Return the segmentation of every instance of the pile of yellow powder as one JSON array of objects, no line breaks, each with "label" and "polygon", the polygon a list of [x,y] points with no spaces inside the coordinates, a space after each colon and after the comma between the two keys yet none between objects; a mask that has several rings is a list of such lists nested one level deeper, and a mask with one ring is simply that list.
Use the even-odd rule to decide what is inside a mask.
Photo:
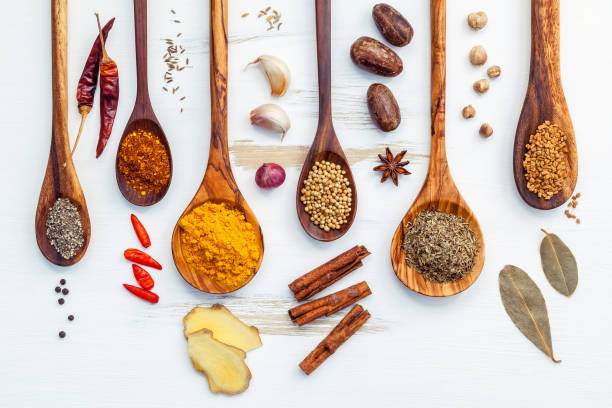
[{"label": "pile of yellow powder", "polygon": [[205,275],[232,290],[242,286],[255,272],[260,255],[256,232],[252,224],[247,221],[243,213],[239,210],[230,208],[224,203],[219,204],[208,202],[197,207],[179,221],[179,225],[182,229],[181,237],[182,251],[185,260],[196,273]]}]

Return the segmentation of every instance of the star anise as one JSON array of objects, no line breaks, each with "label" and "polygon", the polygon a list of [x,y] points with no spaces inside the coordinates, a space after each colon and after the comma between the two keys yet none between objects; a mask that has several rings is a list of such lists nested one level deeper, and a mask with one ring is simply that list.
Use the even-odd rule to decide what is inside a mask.
[{"label": "star anise", "polygon": [[402,151],[394,157],[389,148],[387,146],[386,151],[386,157],[380,154],[378,156],[379,158],[384,164],[377,166],[372,170],[377,171],[384,171],[381,179],[381,183],[386,181],[390,175],[393,182],[397,187],[398,183],[398,174],[404,175],[408,175],[412,174],[403,167],[410,163],[407,161],[401,161],[406,153],[406,149]]}]

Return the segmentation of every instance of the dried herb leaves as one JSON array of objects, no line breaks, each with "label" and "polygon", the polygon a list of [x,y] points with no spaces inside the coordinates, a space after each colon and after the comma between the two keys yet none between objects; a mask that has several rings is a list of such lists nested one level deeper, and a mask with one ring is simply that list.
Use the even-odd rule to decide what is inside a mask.
[{"label": "dried herb leaves", "polygon": [[576,260],[569,248],[561,241],[557,235],[549,233],[542,229],[546,235],[542,240],[540,247],[541,260],[544,273],[549,282],[554,289],[566,296],[571,296],[574,292],[578,283],[578,272]]},{"label": "dried herb leaves", "polygon": [[561,361],[554,359],[548,314],[545,300],[540,290],[532,279],[521,269],[515,266],[510,265],[506,265],[499,274],[499,286],[502,302],[507,313],[518,329],[533,343],[543,352],[550,357],[553,362],[559,363]]}]

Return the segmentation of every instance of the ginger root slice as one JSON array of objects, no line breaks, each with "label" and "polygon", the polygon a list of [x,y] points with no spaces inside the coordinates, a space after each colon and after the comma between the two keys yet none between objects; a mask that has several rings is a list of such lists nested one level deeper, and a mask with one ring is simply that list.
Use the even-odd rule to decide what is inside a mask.
[{"label": "ginger root slice", "polygon": [[230,395],[240,394],[248,388],[250,381],[252,377],[249,369],[245,362],[246,353],[240,349],[223,343],[213,338],[213,333],[209,330],[203,329],[190,334],[187,338],[189,355],[195,369],[205,374],[208,381],[210,390],[214,393],[222,393]]},{"label": "ginger root slice", "polygon": [[262,345],[261,339],[257,328],[253,326],[248,326],[234,315],[225,307],[219,304],[216,304],[210,307],[195,307],[183,318],[185,337],[202,329],[207,329],[211,331],[214,338],[221,342],[238,348],[246,352],[254,349]]}]

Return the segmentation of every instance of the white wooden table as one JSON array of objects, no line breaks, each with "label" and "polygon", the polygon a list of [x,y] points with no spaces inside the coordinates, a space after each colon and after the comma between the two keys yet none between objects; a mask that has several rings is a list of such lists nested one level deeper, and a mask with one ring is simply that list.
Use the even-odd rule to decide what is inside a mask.
[{"label": "white wooden table", "polygon": [[[610,405],[612,273],[610,253],[609,176],[610,126],[612,2],[562,0],[562,56],[564,87],[575,126],[580,160],[580,226],[563,217],[562,209],[542,213],[525,206],[515,189],[511,164],[514,133],[528,80],[530,1],[448,0],[447,142],[449,161],[457,185],[479,219],[486,240],[487,256],[482,276],[467,292],[451,298],[433,299],[414,294],[397,280],[389,262],[389,245],[394,229],[418,192],[426,175],[429,144],[429,1],[421,0],[391,2],[411,21],[416,33],[411,45],[398,50],[404,62],[404,73],[393,79],[375,77],[357,69],[349,59],[349,45],[360,35],[380,36],[369,15],[375,0],[333,0],[333,104],[335,128],[355,172],[359,202],[356,221],[346,237],[327,245],[313,241],[302,231],[295,212],[295,190],[300,166],[317,127],[317,93],[314,4],[311,0],[230,1],[229,130],[232,162],[237,182],[263,227],[266,251],[260,272],[247,287],[230,296],[211,296],[196,291],[182,280],[173,265],[169,239],[176,221],[201,181],[207,157],[210,130],[208,64],[208,0],[149,0],[149,71],[151,99],[171,144],[175,166],[172,185],[166,198],[152,208],[135,208],[123,199],[115,183],[114,161],[119,139],[132,108],[136,89],[132,3],[124,0],[69,1],[69,81],[71,98],[96,32],[94,10],[104,19],[117,18],[106,45],[121,74],[121,97],[113,135],[101,159],[93,159],[99,124],[98,97],[74,160],[91,214],[92,240],[83,261],[67,270],[52,266],[38,253],[34,233],[34,211],[48,155],[51,112],[50,20],[48,2],[4,2],[1,33],[5,46],[0,81],[3,96],[1,182],[5,189],[0,207],[1,288],[0,407],[190,407],[271,406],[286,407],[343,406],[500,407],[567,406],[602,407]],[[374,294],[361,302],[373,316],[358,334],[308,378],[297,365],[339,320],[339,315],[302,328],[293,327],[285,311],[295,304],[286,285],[294,278],[356,244],[365,244],[372,253],[363,267],[324,294],[367,279]],[[263,347],[247,355],[253,378],[247,393],[231,398],[210,393],[204,376],[194,371],[188,357],[180,320],[194,305],[221,302],[262,332]],[[507,262],[525,268],[540,287],[548,303],[555,353],[563,362],[557,366],[519,333],[503,310],[497,286],[497,274]],[[128,219],[134,211],[149,229],[153,243],[150,251],[165,267],[154,275],[161,303],[151,306],[127,293],[120,284],[133,282],[130,266],[121,251],[138,244]],[[580,268],[580,284],[570,300],[551,289],[540,268],[538,250],[542,227],[558,234],[574,251]],[[394,91],[403,112],[399,130],[385,135],[370,123],[364,92],[372,82],[384,82]],[[195,69],[186,71],[177,82],[186,98],[183,104],[162,91],[164,43],[160,39],[180,33]],[[284,58],[294,77],[288,95],[278,100],[270,96],[267,83],[258,67],[242,72],[248,62],[264,52]],[[248,112],[261,103],[279,102],[291,115],[292,128],[281,146],[277,137],[250,127]],[[387,144],[395,151],[407,148],[412,176],[400,178],[400,187],[379,183],[379,175],[370,170]],[[469,65],[467,53],[476,43],[486,46],[491,64],[499,64],[504,72],[484,97],[475,95],[470,85],[485,72]],[[284,165],[288,177],[283,187],[267,193],[255,187],[254,170],[266,160]],[[268,5],[283,12],[281,31],[269,32],[255,14]],[[491,22],[483,32],[473,33],[464,22],[468,13],[484,8]],[[53,288],[64,277],[71,292],[59,307]],[[72,139],[78,127],[77,104],[71,99],[69,120]],[[489,140],[480,139],[476,129],[486,120],[496,131]],[[461,119],[460,108],[471,103],[478,109],[476,120]],[[182,24],[171,23],[170,8],[175,9]],[[59,329],[68,332],[64,340],[57,338]]]}]

